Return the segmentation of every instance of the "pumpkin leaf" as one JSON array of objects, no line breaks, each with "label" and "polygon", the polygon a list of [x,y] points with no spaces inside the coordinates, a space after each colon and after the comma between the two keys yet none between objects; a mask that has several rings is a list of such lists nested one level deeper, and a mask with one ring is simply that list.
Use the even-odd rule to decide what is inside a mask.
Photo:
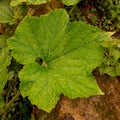
[{"label": "pumpkin leaf", "polygon": [[0,35],[0,49],[2,49],[6,47],[7,47],[7,40],[10,36],[10,34],[2,34],[4,35]]},{"label": "pumpkin leaf", "polygon": [[11,36],[8,34],[2,34],[4,35],[0,35],[0,109],[3,107],[4,103],[3,97],[1,93],[3,88],[4,88],[6,82],[8,78],[7,70],[7,66],[10,64],[11,56],[9,55],[9,51],[7,47],[7,39]]},{"label": "pumpkin leaf", "polygon": [[8,78],[7,70],[7,66],[10,64],[11,56],[10,57],[8,48],[3,48],[5,49],[1,49],[0,52],[0,90],[1,92]]},{"label": "pumpkin leaf", "polygon": [[63,3],[68,6],[77,4],[77,3],[81,1],[79,0],[62,0]]},{"label": "pumpkin leaf", "polygon": [[26,5],[23,5],[14,7],[10,6],[10,2],[9,4],[10,0],[1,0],[0,3],[0,23],[4,23],[15,24],[17,23],[17,20],[21,20],[26,14],[27,13],[27,9]]},{"label": "pumpkin leaf", "polygon": [[4,99],[3,101],[2,91],[4,87],[6,82],[7,82],[8,76],[7,71],[7,67],[10,63],[11,57],[9,54],[9,52],[8,48],[3,48],[5,49],[0,49],[0,111],[1,109],[4,105]]},{"label": "pumpkin leaf", "polygon": [[7,66],[9,65],[11,58],[11,56],[9,54],[9,49],[7,47],[7,39],[11,36],[8,34],[2,34],[4,35],[0,35],[0,93],[3,88],[5,84],[8,77],[7,70]]},{"label": "pumpkin leaf", "polygon": [[101,42],[106,36],[106,32],[104,32],[98,28],[84,23],[85,22],[69,22],[69,17],[65,10],[61,9],[52,11],[48,14],[41,16],[38,18],[31,16],[26,16],[19,26],[16,30],[15,36],[8,40],[8,45],[12,52],[13,57],[20,63],[24,64],[24,68],[20,71],[19,75],[21,83],[20,85],[20,89],[23,96],[28,96],[32,103],[37,105],[41,109],[45,110],[45,111],[49,112],[53,109],[56,104],[59,99],[61,93],[67,96],[72,99],[79,97],[90,97],[88,96],[103,94],[99,88],[92,74],[92,70],[96,68],[97,66],[101,64],[103,57],[104,51],[102,47],[100,46]]},{"label": "pumpkin leaf", "polygon": [[[10,2],[11,6],[15,6],[21,4],[23,3],[21,2],[26,2],[27,5],[34,4],[35,5],[39,4],[43,4],[49,1],[47,0],[35,0],[37,1],[33,0],[11,0],[11,4]],[[77,4],[80,0],[62,0],[62,2],[66,5],[70,6],[71,5]]]},{"label": "pumpkin leaf", "polygon": [[38,4],[43,4],[47,2],[49,0],[11,0],[11,4],[10,2],[11,6],[15,6],[22,3],[22,2],[26,2],[29,6],[29,4],[35,4],[33,5]]}]

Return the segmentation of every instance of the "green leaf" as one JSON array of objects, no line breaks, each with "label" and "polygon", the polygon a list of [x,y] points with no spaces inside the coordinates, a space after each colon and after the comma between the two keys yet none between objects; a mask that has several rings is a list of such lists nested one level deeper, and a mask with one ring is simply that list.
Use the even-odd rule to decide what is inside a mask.
[{"label": "green leaf", "polygon": [[39,4],[43,4],[47,2],[49,0],[11,0],[11,3],[9,3],[13,6],[15,6],[22,3],[22,2],[26,2],[29,6],[29,4],[35,4],[33,5]]},{"label": "green leaf", "polygon": [[10,57],[8,48],[3,48],[5,49],[1,49],[0,52],[0,92],[1,92],[8,78],[7,70],[7,66],[10,64],[11,56]]},{"label": "green leaf", "polygon": [[79,0],[62,0],[63,3],[68,6],[77,4],[77,3],[81,1]]},{"label": "green leaf", "polygon": [[115,67],[116,67],[116,75],[119,76],[120,76],[120,62],[118,62]]},{"label": "green leaf", "polygon": [[116,70],[114,66],[105,66],[105,67],[102,72],[102,74],[107,74],[112,77],[115,77],[116,75]]},{"label": "green leaf", "polygon": [[1,0],[0,3],[0,23],[3,23],[16,24],[17,20],[20,20],[26,15],[27,11],[27,7],[24,5],[14,7],[10,6],[10,2],[9,4],[10,0]]},{"label": "green leaf", "polygon": [[5,48],[7,45],[7,39],[11,36],[8,34],[2,34],[4,35],[0,35],[0,49]]},{"label": "green leaf", "polygon": [[115,65],[117,61],[112,57],[110,57],[108,58],[104,61],[104,63],[107,67],[108,66]]},{"label": "green leaf", "polygon": [[64,10],[60,9],[59,10],[55,10],[46,15],[42,16],[38,18],[31,16],[26,16],[17,29],[14,37],[10,38],[8,41],[9,48],[12,49],[12,54],[15,59],[20,63],[24,64],[24,68],[20,71],[19,76],[21,81],[20,88],[23,96],[28,96],[32,103],[37,105],[39,108],[44,110],[48,112],[54,107],[58,100],[60,95],[62,93],[70,98],[84,97],[88,97],[94,95],[103,94],[99,88],[92,74],[92,70],[98,66],[102,61],[104,52],[102,47],[100,47],[100,42],[106,37],[106,33],[96,27],[86,24],[83,22],[69,22],[69,18],[67,13]]},{"label": "green leaf", "polygon": [[1,0],[0,3],[0,23],[7,23],[13,19],[13,14],[9,5],[9,0]]},{"label": "green leaf", "polygon": [[11,57],[9,54],[9,49],[7,47],[7,39],[11,36],[8,34],[2,34],[4,35],[0,35],[0,92],[1,92],[5,84],[8,77],[7,71],[7,67],[10,63]]},{"label": "green leaf", "polygon": [[112,47],[110,50],[111,53],[116,62],[117,62],[117,61],[120,57],[120,49],[116,47]]}]

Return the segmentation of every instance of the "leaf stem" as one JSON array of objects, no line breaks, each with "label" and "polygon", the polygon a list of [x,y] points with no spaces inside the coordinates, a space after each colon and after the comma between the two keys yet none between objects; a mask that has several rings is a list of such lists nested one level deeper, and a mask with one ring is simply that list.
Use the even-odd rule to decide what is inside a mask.
[{"label": "leaf stem", "polygon": [[76,8],[77,4],[73,5],[73,6],[70,10],[68,14],[71,15],[74,9]]},{"label": "leaf stem", "polygon": [[7,113],[8,113],[12,105],[21,94],[20,91],[17,91],[17,94],[13,97],[11,101],[5,105],[4,112],[4,113],[1,120],[6,120]]}]

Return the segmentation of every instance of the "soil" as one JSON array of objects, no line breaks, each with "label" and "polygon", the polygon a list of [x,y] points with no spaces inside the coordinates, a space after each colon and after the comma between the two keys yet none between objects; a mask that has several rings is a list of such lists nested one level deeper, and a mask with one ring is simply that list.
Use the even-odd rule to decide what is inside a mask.
[{"label": "soil", "polygon": [[[74,99],[72,100],[63,95],[62,95],[60,100],[56,106],[56,108],[47,116],[46,120],[120,120],[120,79],[119,77],[114,80],[110,79],[110,77],[106,75],[99,75],[101,74],[97,71],[93,71],[95,72],[93,73],[97,81],[99,86],[101,89],[105,94],[103,95],[94,96],[87,98],[80,98]],[[56,117],[53,117],[54,116]]]}]

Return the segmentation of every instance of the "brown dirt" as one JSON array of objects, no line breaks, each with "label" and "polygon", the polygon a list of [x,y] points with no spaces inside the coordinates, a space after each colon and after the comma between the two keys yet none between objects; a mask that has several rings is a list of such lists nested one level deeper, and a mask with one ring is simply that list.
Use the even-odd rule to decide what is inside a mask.
[{"label": "brown dirt", "polygon": [[36,5],[30,5],[28,9],[28,13],[34,16],[38,16],[46,14],[49,12],[51,11],[49,10],[53,10],[57,8],[61,8],[62,7],[62,3],[61,0],[51,0],[51,2],[47,2],[46,4]]},{"label": "brown dirt", "polygon": [[4,33],[8,32],[9,28],[10,27],[5,27],[1,22],[0,25],[0,35],[4,34]]}]

